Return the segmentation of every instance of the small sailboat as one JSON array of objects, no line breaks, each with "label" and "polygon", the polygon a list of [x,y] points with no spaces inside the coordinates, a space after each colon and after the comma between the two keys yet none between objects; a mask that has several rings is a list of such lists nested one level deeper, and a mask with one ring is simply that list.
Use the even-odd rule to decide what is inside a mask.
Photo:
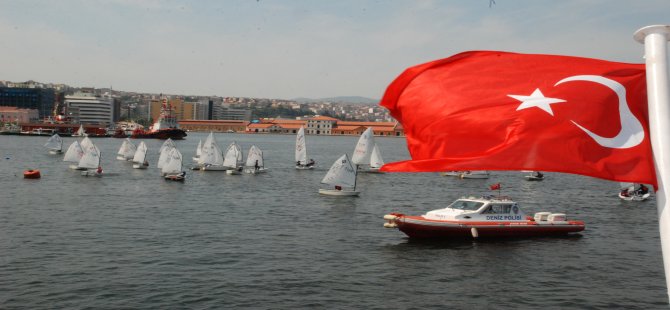
[{"label": "small sailboat", "polygon": [[[80,145],[78,141],[75,140],[69,147],[64,156],[63,161],[67,162],[78,163],[80,161],[84,154],[84,152]],[[71,170],[72,169],[77,169],[79,165],[70,165]]]},{"label": "small sailboat", "polygon": [[80,173],[84,176],[101,176],[103,172],[101,166],[101,153],[97,146],[91,144],[84,150],[84,154],[78,164],[78,170],[85,170]]},{"label": "small sailboat", "polygon": [[164,151],[168,154],[168,159],[161,169],[161,173],[165,180],[178,181],[184,181],[186,172],[182,170],[182,155],[176,147],[174,148],[170,148]]},{"label": "small sailboat", "polygon": [[[381,158],[381,154],[377,145],[374,140],[374,136],[372,128],[368,127],[363,133],[359,139],[353,154],[351,160],[356,166],[358,172],[381,173],[379,170],[384,163],[383,159]],[[362,167],[369,166],[369,167],[360,169]]]},{"label": "small sailboat", "polygon": [[130,141],[131,140],[127,138],[125,139],[124,139],[117,153],[117,160],[121,160],[128,161],[132,160],[137,149],[137,147]]},{"label": "small sailboat", "polygon": [[210,134],[205,141],[202,146],[202,153],[200,158],[198,162],[198,165],[202,171],[224,171],[228,169],[223,166],[224,159],[221,151],[213,136],[211,131]]},{"label": "small sailboat", "polygon": [[84,128],[83,129],[83,125],[80,125],[80,126],[76,132],[71,135],[74,137],[86,137],[87,135]]},{"label": "small sailboat", "polygon": [[196,156],[192,158],[194,162],[198,162],[202,153],[202,140],[199,140],[198,147],[197,145],[196,152]]},{"label": "small sailboat", "polygon": [[384,161],[383,159],[380,151],[377,144],[375,142],[370,159],[370,169],[366,171],[369,173],[385,173],[379,170],[384,165]]},{"label": "small sailboat", "polygon": [[358,196],[360,192],[356,190],[356,182],[357,172],[349,159],[347,154],[344,154],[334,162],[326,175],[321,182],[322,183],[331,185],[335,187],[335,189],[319,189],[319,194],[335,196]]},{"label": "small sailboat", "polygon": [[539,171],[530,171],[530,173],[529,174],[525,176],[526,180],[531,181],[542,181],[544,178],[544,174]]},{"label": "small sailboat", "polygon": [[249,150],[246,162],[246,166],[245,173],[255,174],[264,173],[268,170],[264,166],[264,161],[263,154],[262,150],[254,145],[253,144]]},{"label": "small sailboat", "polygon": [[296,169],[302,170],[313,169],[315,165],[315,163],[311,158],[308,162],[307,158],[306,143],[304,129],[302,125],[296,136],[295,155]]},{"label": "small sailboat", "polygon": [[47,151],[51,154],[61,154],[62,152],[62,146],[63,142],[61,138],[58,134],[54,134],[54,135],[50,137],[46,143],[43,145],[49,150]]},{"label": "small sailboat", "polygon": [[650,194],[649,190],[644,184],[634,183],[625,183],[621,182],[620,185],[621,189],[618,195],[622,200],[631,201],[643,201],[649,198]]},{"label": "small sailboat", "polygon": [[164,142],[159,150],[159,158],[156,165],[157,168],[162,169],[169,157],[170,150],[177,147],[176,146],[171,138],[169,138]]},{"label": "small sailboat", "polygon": [[240,147],[234,142],[229,145],[226,151],[224,158],[223,166],[227,169],[226,173],[230,175],[237,175],[241,173],[243,169],[243,155]]},{"label": "small sailboat", "polygon": [[146,159],[146,155],[148,150],[146,145],[144,141],[142,141],[138,147],[134,155],[132,160],[133,162],[133,168],[136,169],[146,169],[149,165],[148,161]]}]

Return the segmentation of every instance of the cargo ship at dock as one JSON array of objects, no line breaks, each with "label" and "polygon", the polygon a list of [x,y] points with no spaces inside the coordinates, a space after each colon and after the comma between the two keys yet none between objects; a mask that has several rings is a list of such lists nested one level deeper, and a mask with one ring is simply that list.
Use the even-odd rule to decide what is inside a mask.
[{"label": "cargo ship at dock", "polygon": [[[163,139],[182,140],[187,136],[187,132],[179,128],[176,117],[172,113],[172,109],[166,98],[162,98],[161,112],[156,122],[151,126],[149,130],[145,130],[142,128],[135,128],[130,134],[129,138],[140,139],[150,138],[153,139]],[[125,138],[129,136],[121,129],[118,129],[112,137]]]}]

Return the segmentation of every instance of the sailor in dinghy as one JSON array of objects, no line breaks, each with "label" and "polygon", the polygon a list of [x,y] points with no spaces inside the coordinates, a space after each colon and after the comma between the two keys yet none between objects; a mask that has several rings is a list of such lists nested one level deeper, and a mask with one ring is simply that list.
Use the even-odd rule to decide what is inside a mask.
[{"label": "sailor in dinghy", "polygon": [[347,154],[344,154],[334,162],[326,175],[321,182],[322,183],[332,185],[336,189],[319,189],[319,194],[335,196],[358,196],[361,192],[356,190],[356,184],[357,172],[349,159]]}]

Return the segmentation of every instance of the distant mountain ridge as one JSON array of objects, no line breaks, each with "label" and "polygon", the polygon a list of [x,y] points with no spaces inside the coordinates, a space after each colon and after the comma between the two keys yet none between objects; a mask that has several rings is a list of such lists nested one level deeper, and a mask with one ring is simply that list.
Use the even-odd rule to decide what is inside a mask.
[{"label": "distant mountain ridge", "polygon": [[365,97],[357,96],[337,96],[339,97],[322,98],[318,99],[306,98],[294,98],[293,100],[301,103],[324,102],[350,103],[351,104],[377,104],[379,101],[379,99],[374,99]]}]

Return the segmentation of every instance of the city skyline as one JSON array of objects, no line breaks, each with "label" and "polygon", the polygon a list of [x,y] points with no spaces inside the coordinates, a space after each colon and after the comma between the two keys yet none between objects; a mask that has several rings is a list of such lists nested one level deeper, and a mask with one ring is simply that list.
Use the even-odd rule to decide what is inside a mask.
[{"label": "city skyline", "polygon": [[355,96],[380,99],[387,85],[407,67],[469,50],[502,50],[514,52],[569,55],[638,63],[642,63],[643,47],[632,39],[633,32],[642,26],[664,23],[670,4],[666,1],[502,1],[366,1],[311,2],[307,1],[249,1],[203,2],[110,0],[93,2],[85,1],[0,1],[0,23],[2,80],[21,81],[34,80],[46,83],[62,83],[78,87],[112,88],[133,92],[212,96],[295,99],[299,97],[316,98]]}]

